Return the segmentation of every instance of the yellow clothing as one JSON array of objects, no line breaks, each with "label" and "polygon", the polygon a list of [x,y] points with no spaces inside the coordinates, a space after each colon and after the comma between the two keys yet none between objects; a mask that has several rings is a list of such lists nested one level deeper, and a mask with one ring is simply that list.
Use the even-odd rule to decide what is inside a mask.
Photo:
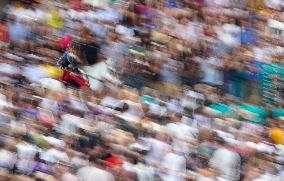
[{"label": "yellow clothing", "polygon": [[270,136],[273,141],[277,144],[284,144],[284,130],[283,130],[279,128],[272,128],[270,131]]},{"label": "yellow clothing", "polygon": [[247,3],[250,8],[255,11],[263,10],[265,6],[264,1],[265,0],[247,0]]},{"label": "yellow clothing", "polygon": [[47,65],[43,65],[39,67],[50,76],[53,78],[61,78],[63,75],[64,71],[61,69],[53,66]]},{"label": "yellow clothing", "polygon": [[64,21],[63,19],[57,11],[53,10],[51,13],[51,17],[49,18],[47,23],[49,23],[47,24],[55,28],[60,29],[64,28]]}]

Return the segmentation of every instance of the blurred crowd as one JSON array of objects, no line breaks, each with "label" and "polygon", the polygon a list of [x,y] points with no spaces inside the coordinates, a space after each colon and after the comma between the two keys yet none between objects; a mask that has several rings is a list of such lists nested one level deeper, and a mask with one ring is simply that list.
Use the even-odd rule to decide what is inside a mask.
[{"label": "blurred crowd", "polygon": [[[0,181],[115,181],[284,181],[284,66],[282,60],[284,56],[284,0],[278,0],[26,0],[15,0],[3,8],[4,13],[0,26]],[[64,71],[57,62],[67,51],[76,58],[80,67],[88,73],[88,88],[79,88],[64,84],[61,80]]]}]

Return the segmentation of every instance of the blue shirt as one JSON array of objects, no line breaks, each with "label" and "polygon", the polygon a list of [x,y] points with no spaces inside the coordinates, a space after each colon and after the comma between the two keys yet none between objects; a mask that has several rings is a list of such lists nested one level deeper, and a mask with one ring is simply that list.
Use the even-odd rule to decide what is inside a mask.
[{"label": "blue shirt", "polygon": [[251,65],[249,65],[256,69],[256,71],[251,71],[247,69],[244,71],[244,75],[246,79],[253,80],[255,81],[259,79],[259,67],[263,64],[261,63],[256,61],[252,61]]},{"label": "blue shirt", "polygon": [[254,44],[256,43],[256,39],[257,39],[255,31],[251,28],[244,28],[246,29],[242,29],[241,34],[241,44],[246,45]]},{"label": "blue shirt", "polygon": [[166,0],[166,5],[170,8],[178,8],[178,7],[177,3],[172,0]]},{"label": "blue shirt", "polygon": [[176,71],[171,69],[166,65],[165,64],[162,68],[161,73],[161,80],[175,85],[180,85],[181,83],[179,76]]},{"label": "blue shirt", "polygon": [[21,23],[17,22],[15,23],[8,23],[7,26],[8,26],[10,30],[9,35],[10,33],[10,40],[15,41],[24,40],[26,40],[30,37],[31,33],[31,27]]}]

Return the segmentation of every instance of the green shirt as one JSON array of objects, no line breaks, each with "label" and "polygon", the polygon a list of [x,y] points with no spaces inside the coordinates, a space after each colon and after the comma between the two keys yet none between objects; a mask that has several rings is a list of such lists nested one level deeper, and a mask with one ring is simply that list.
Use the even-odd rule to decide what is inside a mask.
[{"label": "green shirt", "polygon": [[284,67],[280,65],[276,64],[263,64],[259,67],[260,73],[260,86],[264,102],[269,104],[274,105],[276,104],[275,99],[279,99],[280,98],[280,94],[278,90],[277,91],[277,86],[272,76],[278,76],[280,77],[280,81],[279,83],[283,84],[284,82]]},{"label": "green shirt", "polygon": [[243,110],[253,113],[255,116],[253,117],[249,120],[245,120],[244,118],[241,120],[246,121],[247,121],[258,124],[263,125],[265,125],[267,123],[266,120],[268,117],[268,112],[264,109],[260,107],[251,105],[245,105],[245,104],[238,107],[240,108],[238,109]]},{"label": "green shirt", "polygon": [[274,108],[276,109],[272,109],[272,117],[275,118],[284,117],[284,109]]},{"label": "green shirt", "polygon": [[222,116],[228,116],[234,118],[238,117],[237,116],[234,110],[236,109],[236,107],[231,105],[221,104],[213,104],[209,106],[210,108],[215,110],[221,113]]},{"label": "green shirt", "polygon": [[147,95],[144,95],[140,97],[140,101],[143,103],[150,103],[148,104],[155,103],[153,104],[157,103],[157,100],[156,99],[152,97]]}]

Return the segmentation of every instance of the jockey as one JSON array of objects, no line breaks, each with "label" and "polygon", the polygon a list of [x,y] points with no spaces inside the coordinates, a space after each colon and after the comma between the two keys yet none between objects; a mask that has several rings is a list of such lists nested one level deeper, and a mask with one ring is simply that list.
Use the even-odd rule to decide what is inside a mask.
[{"label": "jockey", "polygon": [[89,84],[87,78],[85,77],[84,76],[79,69],[79,66],[81,63],[80,59],[79,59],[77,51],[73,45],[72,45],[68,47],[66,51],[63,55],[59,60],[58,63],[60,67],[64,70],[64,74],[62,78],[62,81],[68,85],[70,85],[79,88],[88,88],[89,86]]}]

